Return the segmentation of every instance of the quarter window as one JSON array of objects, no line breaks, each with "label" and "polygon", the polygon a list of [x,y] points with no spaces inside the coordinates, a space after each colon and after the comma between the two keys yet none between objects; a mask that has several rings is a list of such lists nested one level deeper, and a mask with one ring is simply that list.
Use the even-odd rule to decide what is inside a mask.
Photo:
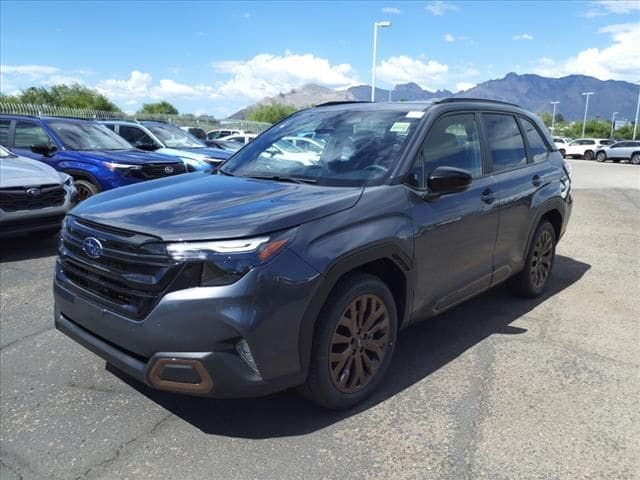
[{"label": "quarter window", "polygon": [[514,116],[502,114],[483,114],[487,129],[488,142],[493,164],[493,170],[497,172],[511,169],[526,165],[527,160],[524,142],[517,123]]},{"label": "quarter window", "polygon": [[33,146],[38,145],[51,145],[51,140],[48,134],[37,124],[29,122],[17,122],[15,126],[15,132],[14,147],[21,149],[29,149]]},{"label": "quarter window", "polygon": [[534,163],[538,163],[547,160],[548,156],[548,152],[546,144],[535,127],[530,121],[521,118],[521,123],[527,138],[531,155]]}]

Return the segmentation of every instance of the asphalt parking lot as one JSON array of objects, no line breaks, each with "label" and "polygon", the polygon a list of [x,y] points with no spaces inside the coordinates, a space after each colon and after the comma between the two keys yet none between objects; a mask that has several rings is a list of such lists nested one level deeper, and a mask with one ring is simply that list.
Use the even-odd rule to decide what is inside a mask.
[{"label": "asphalt parking lot", "polygon": [[350,478],[383,479],[640,479],[640,166],[604,163],[571,160],[574,173],[574,212],[568,231],[560,245],[549,293],[537,300],[513,299],[501,286],[443,315],[402,332],[389,377],[379,394],[354,411],[338,413],[318,409],[290,391],[259,399],[218,401],[154,392],[106,368],[103,361],[53,329],[51,284],[56,240],[21,238],[0,244],[1,265],[0,344],[0,479],[117,479],[202,478],[213,479]]}]

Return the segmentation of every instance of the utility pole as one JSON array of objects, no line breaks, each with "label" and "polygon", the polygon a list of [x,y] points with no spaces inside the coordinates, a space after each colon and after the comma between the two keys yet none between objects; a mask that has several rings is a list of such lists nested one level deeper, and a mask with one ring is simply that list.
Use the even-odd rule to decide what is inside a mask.
[{"label": "utility pole", "polygon": [[610,138],[613,138],[614,128],[615,123],[615,119],[616,115],[620,112],[613,112],[611,127]]},{"label": "utility pole", "polygon": [[387,21],[382,21],[378,22],[374,22],[374,27],[373,50],[372,72],[371,91],[371,102],[375,102],[375,93],[376,71],[377,42],[378,28],[386,28],[391,26],[391,22]]},{"label": "utility pole", "polygon": [[585,108],[583,122],[582,134],[582,138],[584,138],[585,134],[586,122],[588,109],[589,101],[589,97],[595,93],[596,92],[583,92],[582,95],[587,97],[586,98]]},{"label": "utility pole", "polygon": [[551,128],[552,134],[556,135],[555,134],[555,126],[556,108],[557,104],[561,103],[558,101],[553,101],[549,103],[553,104],[552,122]]}]

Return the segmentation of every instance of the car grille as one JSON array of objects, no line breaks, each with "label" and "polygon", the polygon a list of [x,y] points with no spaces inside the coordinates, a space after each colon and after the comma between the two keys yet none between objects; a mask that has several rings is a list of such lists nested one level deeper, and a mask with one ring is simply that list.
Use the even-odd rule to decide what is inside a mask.
[{"label": "car grille", "polygon": [[[163,295],[171,291],[198,285],[200,275],[200,266],[196,264],[181,264],[171,260],[159,238],[104,226],[69,216],[63,225],[59,255],[59,267],[66,285],[95,303],[134,319],[142,319],[149,313]],[[83,242],[90,237],[98,240],[102,247],[102,253],[96,258],[90,258],[83,248]]]},{"label": "car grille", "polygon": [[6,212],[13,212],[23,210],[35,210],[50,207],[59,206],[64,203],[66,194],[64,188],[60,185],[52,184],[54,185],[45,185],[33,187],[25,187],[0,189],[0,209]]},{"label": "car grille", "polygon": [[148,163],[143,165],[141,170],[136,171],[143,179],[152,179],[161,178],[169,176],[181,174],[186,172],[186,166],[181,162],[174,163],[166,163],[158,164]]}]

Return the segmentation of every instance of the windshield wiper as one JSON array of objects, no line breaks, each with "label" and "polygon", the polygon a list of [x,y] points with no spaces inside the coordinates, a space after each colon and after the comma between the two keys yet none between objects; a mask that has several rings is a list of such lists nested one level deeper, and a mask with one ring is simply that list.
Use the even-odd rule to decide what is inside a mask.
[{"label": "windshield wiper", "polygon": [[251,175],[246,178],[252,178],[257,179],[278,181],[283,182],[287,182],[299,184],[313,184],[317,183],[317,179],[305,178],[289,177],[276,175],[272,176],[257,176]]}]

